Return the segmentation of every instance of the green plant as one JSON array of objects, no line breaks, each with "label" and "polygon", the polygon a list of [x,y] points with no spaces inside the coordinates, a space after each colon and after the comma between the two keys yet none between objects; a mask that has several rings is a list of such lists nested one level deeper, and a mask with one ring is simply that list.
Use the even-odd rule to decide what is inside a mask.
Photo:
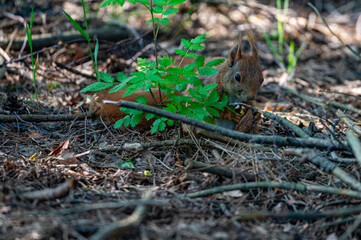
[{"label": "green plant", "polygon": [[30,23],[30,25],[26,24],[26,30],[29,46],[31,55],[32,67],[33,71],[34,89],[34,93],[30,99],[29,103],[30,102],[31,102],[34,97],[36,96],[37,104],[39,108],[39,101],[37,91],[36,78],[36,74],[38,67],[39,62],[37,57],[36,61],[34,62],[33,50],[32,41],[32,35],[33,17],[33,10],[32,8]]},{"label": "green plant", "polygon": [[[84,88],[81,92],[95,92],[110,88],[109,94],[125,89],[124,97],[130,95],[137,91],[149,92],[152,96],[157,106],[170,112],[176,113],[204,121],[212,122],[214,117],[220,116],[218,110],[222,110],[228,104],[228,97],[224,94],[221,98],[215,89],[216,84],[212,84],[204,87],[198,75],[209,76],[219,72],[213,67],[222,63],[225,59],[217,59],[209,61],[206,64],[204,55],[197,55],[195,52],[204,48],[201,44],[206,41],[205,34],[198,36],[191,40],[183,39],[181,41],[183,48],[175,51],[176,54],[182,58],[177,66],[175,61],[172,57],[166,56],[159,58],[157,51],[157,42],[160,26],[168,24],[169,20],[168,16],[174,14],[179,10],[173,7],[187,1],[185,0],[128,0],[133,4],[140,3],[150,12],[151,18],[148,22],[152,24],[155,48],[155,61],[147,62],[146,59],[138,58],[138,66],[141,71],[131,73],[130,76],[120,72],[116,75],[116,80],[108,74],[103,72],[99,72],[100,80]],[[120,109],[128,115],[115,123],[115,129],[124,126],[136,126],[141,120],[144,114],[142,111],[124,108]],[[146,113],[144,117],[148,120],[155,118],[151,132],[162,131],[167,126],[173,125],[173,120]],[[103,2],[102,7],[117,3],[122,7],[125,0],[107,0]],[[140,103],[144,104],[148,104],[148,99],[142,96],[138,96],[135,100]],[[185,58],[194,58],[193,63],[182,67],[182,64]],[[159,102],[156,101],[155,94],[166,95],[165,99],[159,98]],[[187,90],[187,94],[183,93]]]},{"label": "green plant", "polygon": [[[287,71],[289,75],[294,71],[297,64],[298,57],[307,45],[304,42],[296,52],[295,50],[294,41],[290,41],[287,59],[288,64],[286,69],[286,62],[284,59],[284,51],[283,46],[285,45],[284,32],[284,22],[281,20],[280,13],[277,17],[277,34],[278,46],[278,50],[274,47],[271,40],[269,35],[264,32],[264,37],[282,70],[286,72]],[[282,0],[277,0],[276,5],[279,12],[283,12],[283,16],[287,14],[289,4],[289,0],[284,0],[282,9]]]},{"label": "green plant", "polygon": [[99,45],[98,40],[96,40],[96,43],[94,51],[94,58],[93,56],[93,52],[92,52],[90,35],[89,35],[87,19],[86,14],[86,5],[84,2],[84,0],[82,0],[82,4],[84,17],[84,22],[86,27],[86,31],[84,31],[82,27],[67,13],[63,10],[64,13],[69,20],[76,29],[87,39],[90,53],[91,58],[93,66],[96,76],[98,82],[100,81],[99,76],[99,74],[97,62],[97,57]]}]

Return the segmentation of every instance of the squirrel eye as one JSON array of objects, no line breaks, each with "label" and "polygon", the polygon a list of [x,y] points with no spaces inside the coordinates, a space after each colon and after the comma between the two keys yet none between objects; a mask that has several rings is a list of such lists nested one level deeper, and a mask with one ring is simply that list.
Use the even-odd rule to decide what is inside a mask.
[{"label": "squirrel eye", "polygon": [[241,81],[241,77],[239,73],[236,73],[234,77],[236,79],[234,80]]}]

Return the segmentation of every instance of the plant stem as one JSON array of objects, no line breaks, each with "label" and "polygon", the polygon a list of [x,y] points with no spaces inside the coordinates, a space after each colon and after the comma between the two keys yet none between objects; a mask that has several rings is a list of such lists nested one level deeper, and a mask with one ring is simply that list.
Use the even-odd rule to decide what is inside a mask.
[{"label": "plant stem", "polygon": [[97,80],[98,81],[100,81],[99,77],[97,64],[95,63],[94,58],[92,52],[92,50],[90,40],[88,28],[87,22],[86,13],[85,7],[84,0],[82,0],[82,4],[84,16],[84,18],[86,29],[88,44],[90,52],[90,54],[92,61],[93,68],[95,72]]}]

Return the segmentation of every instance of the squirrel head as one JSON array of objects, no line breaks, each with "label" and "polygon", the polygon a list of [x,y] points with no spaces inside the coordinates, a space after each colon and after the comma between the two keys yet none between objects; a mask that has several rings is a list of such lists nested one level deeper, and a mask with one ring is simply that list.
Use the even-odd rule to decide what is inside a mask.
[{"label": "squirrel head", "polygon": [[229,97],[229,105],[236,105],[241,102],[253,100],[258,92],[264,79],[263,80],[262,70],[259,64],[257,50],[253,41],[249,36],[249,42],[251,46],[250,54],[243,54],[241,48],[241,41],[233,46],[228,55],[228,61],[227,59],[228,68],[224,75],[222,83],[222,87]]}]

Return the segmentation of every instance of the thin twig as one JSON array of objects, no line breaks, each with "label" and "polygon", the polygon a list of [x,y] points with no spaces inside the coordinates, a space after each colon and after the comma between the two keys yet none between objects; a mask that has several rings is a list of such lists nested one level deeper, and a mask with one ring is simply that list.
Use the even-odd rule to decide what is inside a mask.
[{"label": "thin twig", "polygon": [[341,144],[337,142],[323,139],[313,138],[298,138],[275,136],[254,135],[230,130],[219,126],[213,125],[184,116],[141,104],[122,100],[116,102],[116,101],[103,100],[103,103],[108,104],[134,109],[150,113],[170,119],[175,120],[217,133],[236,139],[243,141],[255,143],[266,144],[273,144],[279,146],[295,146],[316,148],[327,149],[348,149],[348,143]]},{"label": "thin twig", "polygon": [[305,194],[307,191],[337,195],[341,195],[361,199],[361,192],[345,189],[336,188],[332,187],[311,185],[306,185],[301,183],[287,182],[277,182],[271,181],[269,182],[261,181],[259,182],[252,182],[229,185],[211,188],[209,189],[191,193],[178,195],[177,197],[184,197],[195,198],[208,196],[214,194],[231,191],[238,190],[244,191],[257,188],[265,188],[263,189],[272,188],[278,188],[287,190],[291,191],[295,190]]},{"label": "thin twig", "polygon": [[259,212],[244,212],[233,218],[235,220],[247,220],[268,219],[270,218],[275,219],[289,219],[304,220],[308,220],[308,221],[317,219],[326,218],[332,218],[337,217],[348,216],[352,214],[359,213],[361,212],[361,206],[356,206],[358,207],[353,207],[342,209],[338,209],[322,212],[315,211],[305,212],[285,212],[281,213]]},{"label": "thin twig", "polygon": [[361,110],[352,106],[343,104],[338,102],[332,101],[327,102],[322,99],[305,95],[296,91],[295,90],[284,87],[281,87],[281,90],[282,89],[307,101],[323,107],[328,107],[328,105],[330,105],[336,108],[342,109],[344,110],[348,110],[358,114],[361,115]]},{"label": "thin twig", "polygon": [[315,6],[312,3],[308,2],[308,4],[317,14],[321,19],[325,25],[331,33],[333,35],[345,46],[356,56],[361,60],[361,55],[354,50],[347,44],[338,36],[333,32],[326,21],[322,16]]},{"label": "thin twig", "polygon": [[[143,204],[138,206],[137,207],[133,213],[128,217],[105,227],[100,230],[91,237],[92,240],[100,240],[112,238],[116,238],[120,237],[120,234],[138,226],[144,218],[146,214],[147,209],[147,205]],[[151,192],[146,192],[146,193],[143,199],[148,201],[151,197]]]},{"label": "thin twig", "polygon": [[347,142],[348,140],[349,144],[351,147],[355,157],[361,167],[361,145],[360,141],[355,135],[352,131],[347,131],[346,134]]},{"label": "thin twig", "polygon": [[91,111],[89,112],[74,114],[60,114],[54,115],[56,114],[50,115],[29,114],[23,115],[0,115],[0,122],[16,122],[20,118],[25,121],[32,122],[47,122],[68,121],[72,121],[76,119],[81,119],[92,118],[96,116],[95,111]]}]

